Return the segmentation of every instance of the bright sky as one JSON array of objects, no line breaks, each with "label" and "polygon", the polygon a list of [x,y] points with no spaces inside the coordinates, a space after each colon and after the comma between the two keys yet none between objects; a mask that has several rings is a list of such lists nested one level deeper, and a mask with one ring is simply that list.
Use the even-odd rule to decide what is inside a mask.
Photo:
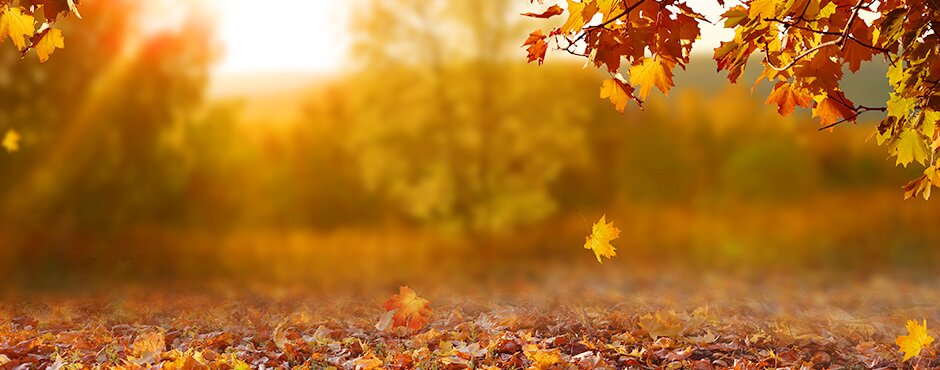
[{"label": "bright sky", "polygon": [[349,42],[346,32],[346,22],[354,0],[216,0],[220,11],[220,36],[226,52],[216,71],[223,74],[234,73],[298,71],[320,72],[334,70],[341,67]]},{"label": "bright sky", "polygon": [[[346,31],[348,18],[355,0],[266,0],[262,2],[255,0],[214,0],[220,15],[220,36],[225,48],[225,55],[215,72],[223,74],[296,71],[309,72],[326,72],[336,70],[342,66],[350,41]],[[709,53],[723,40],[728,39],[732,33],[718,25],[703,24],[703,38],[695,46],[695,52]],[[722,11],[714,0],[692,2],[694,9],[701,12],[709,19],[717,21]],[[504,0],[524,2],[524,0]]]},{"label": "bright sky", "polygon": [[718,5],[717,1],[712,0],[690,1],[692,8],[702,14],[708,19],[716,23],[712,24],[699,23],[702,30],[702,39],[697,42],[694,46],[693,51],[699,53],[711,54],[714,48],[718,47],[721,41],[729,41],[735,33],[731,30],[725,29],[720,21],[720,15],[724,12],[721,6]]}]

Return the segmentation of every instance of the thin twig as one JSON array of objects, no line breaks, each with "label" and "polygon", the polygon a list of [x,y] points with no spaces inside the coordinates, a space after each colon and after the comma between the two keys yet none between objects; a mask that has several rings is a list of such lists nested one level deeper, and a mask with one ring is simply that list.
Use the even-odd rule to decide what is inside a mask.
[{"label": "thin twig", "polygon": [[842,45],[849,36],[851,31],[851,27],[858,15],[865,1],[866,0],[859,0],[854,9],[854,10],[842,32],[837,39],[820,44],[804,51],[798,55],[787,65],[783,67],[777,67],[770,61],[769,52],[765,44],[765,54],[767,54],[765,60],[771,68],[779,72],[785,71],[793,67],[801,60],[813,53],[823,48],[838,45]]},{"label": "thin twig", "polygon": [[600,28],[604,28],[608,25],[618,20],[623,16],[627,15],[635,9],[647,0],[640,0],[635,4],[631,6],[627,6],[625,10],[608,20],[600,24],[583,28],[582,33],[576,38],[572,41],[570,41],[567,49],[574,45],[578,42],[582,40],[587,36],[588,32]]},{"label": "thin twig", "polygon": [[883,112],[888,109],[885,107],[872,107],[860,106],[854,109],[856,113],[842,120],[827,125],[820,128],[819,131],[822,131],[833,128],[841,124],[849,121],[853,121],[859,116],[863,113],[871,111],[879,111]]}]

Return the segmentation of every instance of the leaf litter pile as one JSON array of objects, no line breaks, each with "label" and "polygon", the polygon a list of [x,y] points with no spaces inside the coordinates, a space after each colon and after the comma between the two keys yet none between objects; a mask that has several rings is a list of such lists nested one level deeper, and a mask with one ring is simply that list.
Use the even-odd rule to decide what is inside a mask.
[{"label": "leaf litter pile", "polygon": [[827,286],[798,284],[785,278],[756,282],[727,278],[629,280],[555,278],[539,282],[520,282],[492,288],[384,287],[366,292],[320,293],[294,288],[251,293],[243,290],[193,293],[169,289],[100,294],[8,297],[0,307],[0,368],[9,369],[480,369],[815,369],[940,368],[929,324],[940,320],[940,294],[935,285],[882,278]]}]

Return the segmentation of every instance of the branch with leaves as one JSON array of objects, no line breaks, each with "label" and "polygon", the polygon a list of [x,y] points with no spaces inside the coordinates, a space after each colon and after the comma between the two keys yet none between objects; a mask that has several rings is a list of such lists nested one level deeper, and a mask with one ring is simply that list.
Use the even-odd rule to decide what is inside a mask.
[{"label": "branch with leaves", "polygon": [[9,38],[15,46],[25,57],[29,51],[35,50],[41,62],[45,62],[57,48],[64,48],[64,38],[60,30],[54,26],[56,21],[71,14],[81,18],[77,5],[77,0],[0,0],[0,43]]},{"label": "branch with leaves", "polygon": [[[847,122],[855,122],[862,113],[883,111],[884,117],[875,132],[879,143],[886,146],[901,166],[917,162],[926,168],[924,175],[905,186],[905,197],[922,196],[928,199],[932,186],[940,187],[940,174],[937,153],[940,149],[940,91],[937,87],[940,80],[940,9],[935,0],[751,0],[727,8],[722,17],[724,27],[735,31],[733,39],[723,42],[713,52],[719,71],[725,71],[730,81],[736,84],[755,52],[763,53],[763,70],[757,82],[765,79],[775,84],[767,99],[783,115],[791,114],[798,106],[809,109],[825,131]],[[547,18],[567,14],[565,24],[546,33],[541,30],[533,32],[525,43],[529,61],[544,62],[550,38],[555,38],[556,49],[584,57],[598,68],[606,68],[612,77],[602,83],[599,97],[608,99],[622,113],[631,100],[640,106],[654,87],[664,93],[670,92],[674,68],[688,65],[692,44],[700,35],[700,23],[710,21],[690,7],[688,0],[567,0],[567,8],[553,4],[546,12],[523,14],[530,17]],[[840,86],[846,68],[853,73],[877,57],[883,58],[890,65],[887,79],[893,90],[884,107],[872,107],[854,104]],[[724,7],[724,0],[714,0]]]},{"label": "branch with leaves", "polygon": [[[29,52],[35,50],[40,63],[47,61],[56,50],[65,47],[64,38],[60,29],[55,27],[56,21],[71,14],[81,17],[77,7],[78,0],[0,0],[0,44],[10,39],[12,43],[22,54],[23,59],[27,56]],[[0,143],[8,153],[19,150],[20,133],[12,129],[8,129],[4,135]]]}]

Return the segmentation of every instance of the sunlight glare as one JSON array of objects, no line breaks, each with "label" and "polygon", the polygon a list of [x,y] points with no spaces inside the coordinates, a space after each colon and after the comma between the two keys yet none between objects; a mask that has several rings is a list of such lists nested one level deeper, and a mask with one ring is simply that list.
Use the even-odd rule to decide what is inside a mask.
[{"label": "sunlight glare", "polygon": [[732,39],[734,35],[734,31],[724,28],[721,19],[721,14],[725,12],[725,7],[723,7],[716,2],[711,1],[709,2],[694,2],[692,8],[714,23],[701,22],[700,26],[702,34],[700,39],[696,41],[693,48],[693,52],[697,53],[710,55],[714,49],[718,47],[722,41],[728,41]]},{"label": "sunlight glare", "polygon": [[352,2],[329,0],[274,0],[262,2],[247,0],[217,0],[220,15],[219,36],[224,48],[224,55],[216,70],[220,73],[291,72],[293,71],[318,72],[333,71],[341,68],[350,39],[345,31],[345,25]]}]

